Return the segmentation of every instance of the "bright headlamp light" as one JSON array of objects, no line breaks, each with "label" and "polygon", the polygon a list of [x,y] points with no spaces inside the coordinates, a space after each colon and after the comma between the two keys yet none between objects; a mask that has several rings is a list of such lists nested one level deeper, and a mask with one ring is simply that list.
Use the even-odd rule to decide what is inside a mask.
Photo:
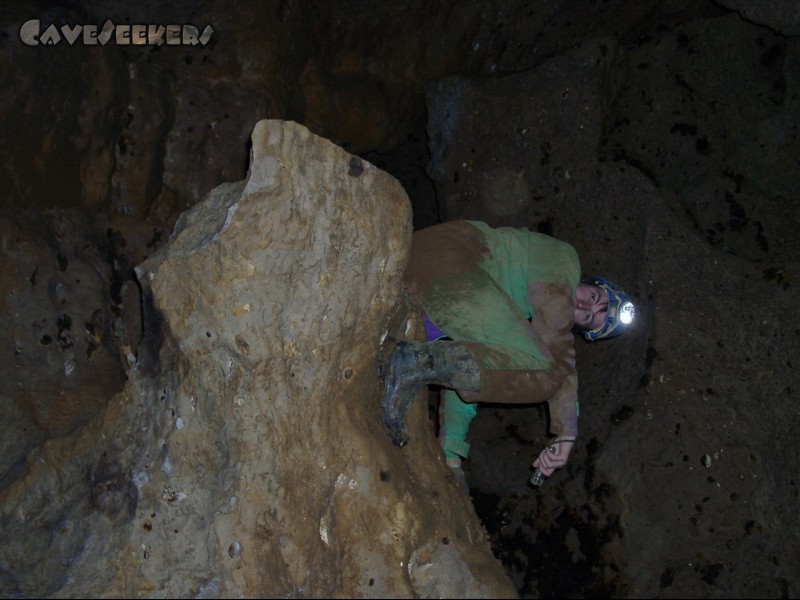
[{"label": "bright headlamp light", "polygon": [[635,309],[633,303],[629,301],[625,301],[619,306],[618,313],[618,317],[620,322],[625,325],[632,323],[635,317]]}]

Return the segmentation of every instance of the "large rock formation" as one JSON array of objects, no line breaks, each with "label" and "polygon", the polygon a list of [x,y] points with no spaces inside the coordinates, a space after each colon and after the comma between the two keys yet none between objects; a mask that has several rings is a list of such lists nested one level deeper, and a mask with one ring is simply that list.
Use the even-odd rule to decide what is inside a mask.
[{"label": "large rock formation", "polygon": [[2,491],[2,594],[8,596],[95,597],[395,597],[512,597],[517,594],[492,551],[469,500],[448,474],[427,422],[425,403],[418,402],[410,417],[417,435],[407,449],[394,448],[383,430],[378,403],[377,365],[380,349],[396,336],[418,334],[419,321],[404,302],[401,280],[410,241],[411,216],[409,199],[396,179],[293,122],[261,121],[253,131],[251,166],[246,181],[221,185],[179,219],[168,244],[135,269],[142,286],[145,334],[123,390],[77,433],[49,441],[30,452],[20,475]]}]

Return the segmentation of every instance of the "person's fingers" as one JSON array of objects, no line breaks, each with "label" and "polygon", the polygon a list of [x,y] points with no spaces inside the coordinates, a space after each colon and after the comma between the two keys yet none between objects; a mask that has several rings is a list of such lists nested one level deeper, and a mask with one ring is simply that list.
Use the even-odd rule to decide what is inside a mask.
[{"label": "person's fingers", "polygon": [[557,465],[554,459],[554,455],[550,452],[549,448],[545,448],[539,455],[537,462],[540,464],[536,465],[541,469],[553,470]]},{"label": "person's fingers", "polygon": [[542,474],[549,477],[554,471],[564,466],[567,462],[575,439],[568,439],[555,440],[541,451],[538,456],[533,462],[532,466],[539,469]]},{"label": "person's fingers", "polygon": [[557,467],[549,462],[540,461],[539,469],[544,475],[549,477],[556,469]]}]

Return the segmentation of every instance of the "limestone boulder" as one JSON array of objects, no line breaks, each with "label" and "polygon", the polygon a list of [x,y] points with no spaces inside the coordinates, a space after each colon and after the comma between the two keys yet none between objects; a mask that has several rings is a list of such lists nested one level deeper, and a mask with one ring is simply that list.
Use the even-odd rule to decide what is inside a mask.
[{"label": "limestone boulder", "polygon": [[22,474],[1,492],[3,595],[67,597],[456,597],[515,597],[517,593],[491,549],[469,499],[448,473],[427,418],[425,402],[416,403],[408,418],[414,437],[405,449],[394,448],[383,430],[378,402],[379,353],[397,336],[418,336],[420,324],[405,302],[401,280],[411,237],[410,202],[397,180],[294,122],[261,120],[253,130],[250,168],[246,180],[219,186],[178,220],[168,244],[135,268],[142,287],[144,335],[124,389],[77,434],[48,441],[30,452]]}]

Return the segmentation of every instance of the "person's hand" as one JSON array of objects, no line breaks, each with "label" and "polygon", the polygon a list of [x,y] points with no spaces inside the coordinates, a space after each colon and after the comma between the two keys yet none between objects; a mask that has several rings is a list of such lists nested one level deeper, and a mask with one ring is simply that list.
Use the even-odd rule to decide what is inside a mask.
[{"label": "person's hand", "polygon": [[549,477],[555,470],[564,466],[567,462],[576,438],[573,436],[559,436],[549,442],[551,443],[543,449],[533,463],[533,467],[539,469],[542,474]]}]

